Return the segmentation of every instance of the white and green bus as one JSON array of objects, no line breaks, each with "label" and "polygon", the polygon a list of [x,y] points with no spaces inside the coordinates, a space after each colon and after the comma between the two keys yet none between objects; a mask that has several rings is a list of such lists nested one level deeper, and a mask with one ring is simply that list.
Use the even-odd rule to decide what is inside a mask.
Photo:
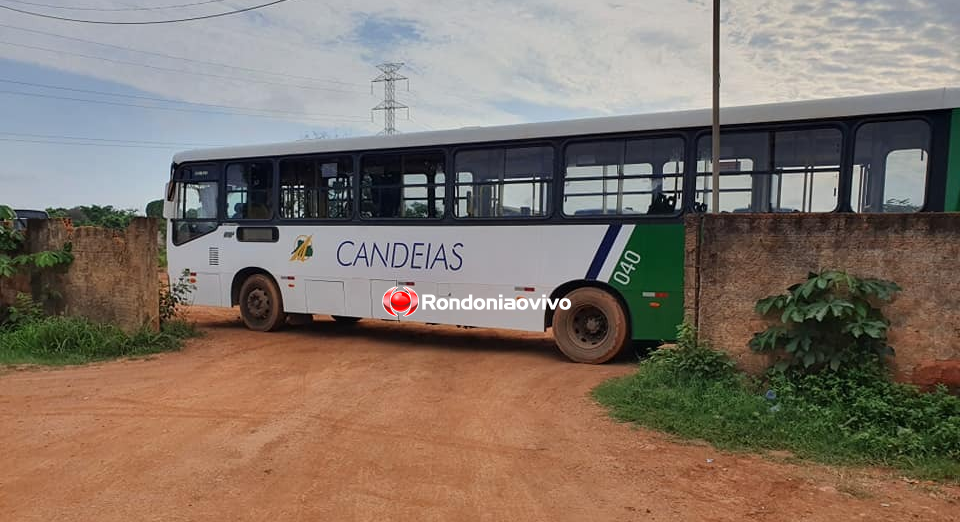
[{"label": "white and green bus", "polygon": [[[258,332],[278,329],[291,316],[329,315],[346,322],[365,318],[542,331],[550,327],[560,349],[572,360],[597,364],[613,358],[627,343],[671,340],[683,315],[684,213],[711,211],[710,111],[681,112],[329,140],[308,140],[269,145],[188,151],[174,156],[167,198],[169,273],[174,280],[185,270],[196,284],[191,297],[195,304],[239,308],[245,325]],[[895,94],[724,109],[720,174],[721,212],[931,212],[960,210],[960,89],[946,89]],[[566,300],[567,308],[518,306],[542,299]],[[417,295],[450,301],[445,308],[417,306]],[[403,299],[398,314],[389,305],[398,289],[415,300]],[[483,309],[468,305],[474,298],[489,304]]]}]

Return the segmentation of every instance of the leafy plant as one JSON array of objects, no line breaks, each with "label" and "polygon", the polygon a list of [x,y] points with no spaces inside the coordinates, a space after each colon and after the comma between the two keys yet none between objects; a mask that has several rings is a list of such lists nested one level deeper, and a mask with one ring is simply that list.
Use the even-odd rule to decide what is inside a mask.
[{"label": "leafy plant", "polygon": [[110,205],[103,206],[95,205],[88,206],[77,206],[69,209],[63,208],[50,208],[46,209],[49,216],[55,218],[70,218],[76,226],[95,226],[116,229],[125,229],[137,214],[137,210],[129,209],[117,209]]},{"label": "leafy plant", "polygon": [[774,366],[778,371],[794,367],[813,372],[823,369],[837,370],[844,366],[859,365],[882,359],[895,353],[887,342],[889,322],[876,304],[890,301],[901,288],[893,282],[877,279],[859,278],[840,271],[829,270],[810,274],[805,282],[791,286],[788,293],[768,297],[757,302],[756,311],[763,315],[778,314],[779,323],[755,334],[749,345],[756,352],[781,352],[784,357]]},{"label": "leafy plant", "polygon": [[176,282],[171,284],[161,284],[160,293],[160,320],[161,324],[180,318],[182,314],[182,307],[189,303],[190,294],[196,289],[196,285],[189,282],[189,270],[184,270],[178,278]]},{"label": "leafy plant", "polygon": [[6,308],[2,315],[2,321],[0,321],[0,329],[12,330],[40,320],[44,317],[43,305],[37,302],[28,294],[21,292],[17,294],[15,304]]},{"label": "leafy plant", "polygon": [[941,388],[932,393],[922,393],[916,387],[890,382],[889,371],[877,361],[861,366],[844,366],[835,371],[807,373],[800,368],[770,372],[766,383],[746,378],[690,379],[677,373],[676,368],[652,358],[640,365],[637,373],[605,382],[594,390],[594,398],[610,408],[611,415],[618,419],[665,431],[685,438],[705,440],[720,448],[756,450],[788,450],[796,457],[834,464],[876,465],[893,466],[915,476],[960,482],[960,398],[951,395]]},{"label": "leafy plant", "polygon": [[731,378],[735,372],[735,364],[726,353],[711,349],[708,344],[698,339],[697,331],[693,326],[684,321],[678,328],[676,347],[658,350],[651,354],[650,363],[660,365],[676,374],[678,378],[688,379],[716,380]]},{"label": "leafy plant", "polygon": [[24,270],[28,271],[51,268],[70,264],[74,258],[71,252],[71,244],[66,242],[61,250],[18,254],[26,239],[23,233],[12,226],[12,221],[15,217],[14,211],[9,207],[0,205],[0,278],[8,278]]},{"label": "leafy plant", "polygon": [[835,429],[838,434],[848,438],[857,451],[880,459],[945,457],[960,462],[960,398],[950,395],[942,385],[931,393],[922,393],[914,386],[892,382],[888,369],[876,362],[860,366],[843,368],[839,371],[810,374],[799,372],[773,372],[770,376],[770,386],[778,391],[785,402],[785,406],[811,416],[823,415],[832,410],[841,410]]}]

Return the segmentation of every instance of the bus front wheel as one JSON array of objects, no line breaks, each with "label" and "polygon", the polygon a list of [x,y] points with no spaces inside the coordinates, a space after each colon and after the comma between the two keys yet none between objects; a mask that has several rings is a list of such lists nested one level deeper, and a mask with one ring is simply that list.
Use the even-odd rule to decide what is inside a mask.
[{"label": "bus front wheel", "polygon": [[273,280],[264,274],[255,274],[246,279],[241,288],[239,303],[242,318],[247,328],[257,331],[272,331],[277,329],[285,323],[286,315],[283,310],[282,296],[279,289]]},{"label": "bus front wheel", "polygon": [[629,342],[627,317],[620,303],[613,295],[599,288],[585,287],[574,290],[565,296],[572,304],[567,310],[557,308],[553,320],[553,335],[560,350],[570,359],[576,362],[591,364],[601,364],[615,357]]}]

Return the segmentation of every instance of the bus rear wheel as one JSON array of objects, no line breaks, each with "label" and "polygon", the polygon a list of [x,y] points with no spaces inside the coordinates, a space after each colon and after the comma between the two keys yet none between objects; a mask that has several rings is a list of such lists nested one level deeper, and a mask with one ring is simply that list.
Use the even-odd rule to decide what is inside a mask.
[{"label": "bus rear wheel", "polygon": [[287,318],[283,310],[282,296],[279,289],[273,280],[264,274],[256,274],[247,278],[240,289],[239,304],[242,318],[247,328],[256,331],[272,331],[281,327]]},{"label": "bus rear wheel", "polygon": [[620,303],[613,295],[599,288],[587,287],[574,290],[565,296],[572,303],[568,310],[557,309],[553,319],[553,335],[560,350],[570,359],[578,363],[600,364],[608,361],[616,356],[629,342],[627,317]]}]

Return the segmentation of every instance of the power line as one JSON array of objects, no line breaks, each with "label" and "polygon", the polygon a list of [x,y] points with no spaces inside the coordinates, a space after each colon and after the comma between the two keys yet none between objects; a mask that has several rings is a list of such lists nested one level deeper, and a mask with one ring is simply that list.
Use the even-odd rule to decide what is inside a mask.
[{"label": "power line", "polygon": [[62,145],[87,146],[99,147],[122,148],[142,148],[151,149],[174,150],[179,150],[179,147],[164,146],[142,145],[113,144],[101,143],[87,143],[63,141],[37,140],[6,138],[0,138],[0,142],[30,143],[37,144]]},{"label": "power line", "polygon": [[423,127],[428,130],[432,131],[437,130],[436,128],[413,118],[413,117],[408,115],[409,120]]},{"label": "power line", "polygon": [[194,113],[255,117],[287,121],[294,119],[306,121],[323,122],[330,122],[334,121],[356,123],[367,123],[367,120],[361,119],[356,119],[334,118],[330,117],[322,118],[315,118],[307,117],[295,118],[275,116],[264,114],[252,114],[224,111],[209,111],[175,107],[165,107],[134,104],[102,100],[94,100],[79,98],[66,97],[37,93],[29,93],[14,91],[0,90],[0,94],[4,94],[51,99],[116,106],[142,108],[147,109]]},{"label": "power line", "polygon": [[289,0],[275,0],[267,3],[230,11],[207,15],[176,19],[172,19],[153,21],[110,21],[72,18],[44,14],[16,8],[4,5],[0,5],[0,9],[4,9],[22,14],[50,19],[79,23],[110,25],[144,25],[165,24],[185,22],[209,19],[242,13],[264,8],[288,1]]},{"label": "power line", "polygon": [[348,86],[365,86],[362,84],[290,74],[232,65],[211,61],[200,60],[157,52],[138,49],[62,35],[38,30],[19,27],[0,23],[0,27],[31,33],[54,37],[79,42],[131,52],[194,63],[244,71],[311,81],[338,84]]},{"label": "power line", "polygon": [[102,138],[84,137],[22,133],[6,132],[0,132],[0,135],[33,138],[38,138],[60,140],[78,140],[104,142],[113,142],[129,144],[166,145],[193,147],[220,147],[225,145],[219,144],[189,143],[179,142],[167,142],[139,140],[129,140]]},{"label": "power line", "polygon": [[84,7],[74,7],[32,2],[21,0],[4,0],[6,2],[54,9],[78,11],[114,12],[135,11],[153,11],[173,9],[197,6],[215,3],[221,3],[227,0],[208,0],[197,2],[175,5],[170,5],[151,7],[104,8]]},{"label": "power line", "polygon": [[91,44],[130,52],[139,53],[170,59],[243,71],[304,80],[337,84],[358,87],[366,87],[366,85],[341,81],[289,74],[226,64],[218,62],[202,60],[172,55],[164,53],[149,51],[111,44],[32,29],[24,28],[0,23],[0,27],[73,41]]},{"label": "power line", "polygon": [[0,41],[0,44],[41,51],[103,61],[111,63],[141,67],[155,70],[222,79],[251,83],[255,83],[297,88],[307,90],[335,92],[350,94],[365,94],[358,91],[352,91],[327,87],[312,86],[277,82],[266,80],[214,74],[146,64],[115,59],[36,46],[4,41]]},{"label": "power line", "polygon": [[[351,116],[331,114],[307,114],[297,111],[289,111],[270,109],[263,109],[229,105],[184,101],[137,95],[117,93],[60,86],[39,83],[27,82],[4,79],[0,78],[0,83],[4,83],[49,89],[61,90],[65,91],[144,100],[165,103],[174,103],[207,107],[232,109],[255,112],[274,113],[287,115],[304,116],[315,118],[352,118]],[[366,121],[364,120],[356,119],[356,121]]]}]

